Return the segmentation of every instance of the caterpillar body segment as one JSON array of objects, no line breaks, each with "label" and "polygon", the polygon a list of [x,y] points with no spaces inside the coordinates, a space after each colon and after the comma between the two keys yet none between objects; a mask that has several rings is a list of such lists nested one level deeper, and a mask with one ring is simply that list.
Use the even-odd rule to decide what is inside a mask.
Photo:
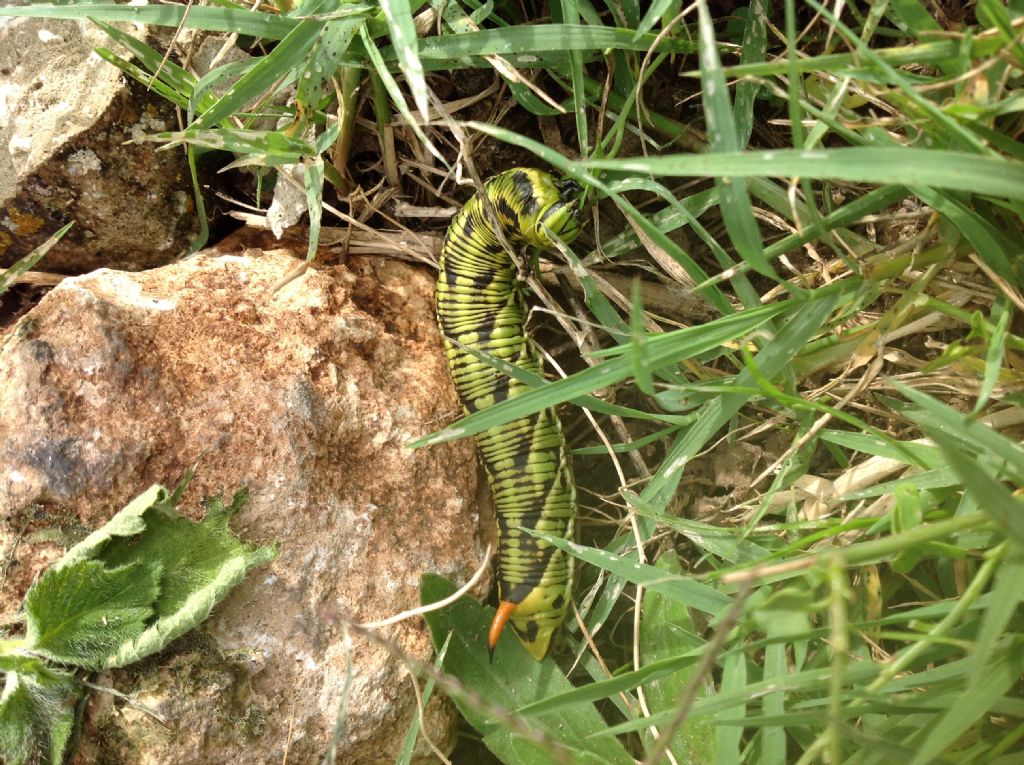
[{"label": "caterpillar body segment", "polygon": [[[507,621],[528,650],[538,661],[546,655],[553,635],[565,619],[571,595],[573,559],[564,552],[530,535],[525,529],[538,529],[563,538],[572,538],[576,513],[575,487],[562,427],[553,408],[477,434],[476,440],[493,495],[498,524],[498,581],[500,605],[490,629],[489,644],[492,651]],[[479,350],[536,374],[543,372],[539,355],[524,331],[525,303],[518,284],[516,267],[489,219],[482,198],[476,194],[453,219],[442,248],[436,294],[438,318],[455,387],[468,414],[529,391],[527,385],[503,375],[466,349]],[[580,185],[534,169],[518,168],[496,175],[484,184],[485,193],[506,241],[512,245],[553,249],[552,235],[569,242],[579,234]]]}]

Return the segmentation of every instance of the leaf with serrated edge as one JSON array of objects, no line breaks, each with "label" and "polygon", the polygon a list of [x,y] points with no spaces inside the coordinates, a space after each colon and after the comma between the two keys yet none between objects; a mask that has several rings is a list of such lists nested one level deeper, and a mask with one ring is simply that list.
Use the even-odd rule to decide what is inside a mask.
[{"label": "leaf with serrated edge", "polygon": [[181,516],[171,507],[156,506],[145,517],[147,532],[129,543],[124,539],[115,539],[104,549],[102,558],[109,565],[119,565],[134,560],[153,560],[161,563],[160,594],[155,604],[157,620],[135,639],[126,643],[105,662],[107,667],[123,666],[161,649],[173,640],[201,623],[221,599],[244,578],[249,569],[267,562],[276,556],[276,550],[268,547],[254,548],[237,540],[228,527],[228,520],[246,501],[247,495],[240,491],[228,508],[218,498],[208,501],[206,515],[202,523],[195,523]]},{"label": "leaf with serrated edge", "polygon": [[62,568],[84,559],[95,558],[103,546],[114,537],[130,537],[142,533],[147,527],[142,515],[153,506],[167,502],[168,496],[166,489],[158,485],[153,485],[134,499],[100,528],[90,534],[83,540],[72,548],[55,564],[53,568]]},{"label": "leaf with serrated edge", "polygon": [[6,765],[60,765],[74,723],[74,710],[78,695],[77,687],[66,677],[49,677],[38,682],[36,678],[11,672],[6,675],[4,688],[0,700],[0,752]]},{"label": "leaf with serrated edge", "polygon": [[146,629],[146,622],[153,614],[153,604],[157,598],[161,567],[159,561],[137,562],[108,569],[98,560],[81,560],[69,566],[50,568],[30,589],[24,602],[27,618],[26,643],[28,648],[54,662],[96,669],[104,666],[106,658],[123,644],[136,638]]}]

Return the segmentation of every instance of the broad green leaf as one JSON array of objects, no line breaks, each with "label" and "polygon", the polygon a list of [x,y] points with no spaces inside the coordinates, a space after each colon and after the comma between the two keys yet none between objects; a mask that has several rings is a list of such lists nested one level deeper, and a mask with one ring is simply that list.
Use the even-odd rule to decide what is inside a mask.
[{"label": "broad green leaf", "polygon": [[28,592],[25,599],[27,618],[26,642],[30,649],[56,663],[99,669],[105,666],[106,659],[123,645],[138,638],[146,628],[146,622],[153,614],[153,606],[158,596],[161,567],[159,560],[137,559],[131,563],[109,569],[98,560],[80,560],[68,565],[48,569]]},{"label": "broad green leaf", "polygon": [[228,520],[247,500],[246,492],[237,492],[230,507],[217,498],[207,501],[205,518],[198,524],[163,506],[157,505],[145,516],[146,533],[130,541],[120,537],[113,539],[100,556],[107,565],[122,565],[138,560],[158,562],[161,567],[160,594],[155,606],[157,619],[136,639],[121,646],[117,653],[107,658],[106,667],[123,666],[164,648],[168,643],[201,623],[220,600],[241,581],[251,568],[264,564],[276,556],[276,550],[268,547],[253,548],[238,541],[228,528]]},{"label": "broad green leaf", "polygon": [[[644,665],[668,659],[704,646],[704,642],[698,637],[687,607],[654,590],[645,590],[640,635],[641,657]],[[679,762],[689,765],[711,765],[715,760],[715,740],[713,722],[705,718],[685,722],[673,735],[669,748]],[[675,709],[682,690],[693,676],[693,666],[645,683],[643,687],[648,707],[652,713],[665,712]],[[653,567],[673,576],[682,576],[682,568],[674,550],[669,550],[658,558]],[[715,691],[711,677],[704,678],[698,698],[712,696]],[[654,735],[649,729],[641,733],[646,747],[650,748],[654,742]]]},{"label": "broad green leaf", "polygon": [[[457,696],[456,703],[464,717],[483,737],[484,743],[504,762],[528,765],[549,765],[557,761],[551,750],[551,743],[538,743],[518,735],[508,722],[493,715],[494,707],[512,710],[532,701],[571,690],[572,686],[550,656],[538,663],[527,653],[509,629],[504,632],[490,661],[486,643],[487,629],[494,611],[467,597],[446,608],[425,614],[435,647],[439,648],[451,636],[443,667],[445,672],[456,678],[479,699],[487,702],[489,708],[482,707],[478,701]],[[615,739],[596,739],[591,737],[607,728],[605,721],[591,703],[579,703],[530,718],[529,725],[560,746],[569,762],[594,765],[632,765],[633,760]],[[421,582],[421,601],[425,606],[451,595],[456,587],[441,577],[426,575]]]},{"label": "broad green leaf", "polygon": [[170,641],[199,624],[249,569],[272,559],[277,552],[270,548],[253,548],[238,542],[227,527],[228,518],[246,501],[246,494],[240,491],[229,508],[218,499],[209,500],[205,519],[197,524],[180,515],[175,508],[187,479],[171,494],[161,486],[152,486],[66,554],[40,580],[25,598],[28,617],[27,641],[32,648],[53,661],[87,667],[123,666],[164,648]]},{"label": "broad green leaf", "polygon": [[0,640],[0,673],[14,673],[24,675],[37,675],[42,677],[51,676],[54,671],[49,669],[42,659],[23,653],[27,643],[22,637],[8,640]]},{"label": "broad green leaf", "polygon": [[4,688],[0,697],[0,754],[5,765],[61,765],[64,761],[64,752],[72,731],[79,687],[71,677],[39,678],[10,672],[6,675]]},{"label": "broad green leaf", "polygon": [[96,558],[104,546],[117,537],[133,537],[145,531],[146,525],[143,515],[152,508],[163,508],[168,511],[173,507],[170,495],[165,488],[159,485],[154,485],[135,498],[102,526],[66,552],[53,567],[58,569],[87,559]]}]

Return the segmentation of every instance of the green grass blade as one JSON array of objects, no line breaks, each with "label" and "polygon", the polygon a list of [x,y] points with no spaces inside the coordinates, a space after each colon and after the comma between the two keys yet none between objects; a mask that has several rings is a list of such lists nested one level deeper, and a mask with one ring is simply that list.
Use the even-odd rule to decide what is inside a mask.
[{"label": "green grass blade", "polygon": [[587,685],[574,688],[564,693],[539,699],[516,709],[518,714],[528,717],[556,710],[570,704],[585,702],[593,702],[612,698],[616,695],[630,691],[648,682],[653,682],[696,664],[699,659],[697,651],[691,655],[677,655],[644,665],[641,669],[622,672],[611,678],[596,681]]},{"label": "green grass blade", "polygon": [[33,269],[46,254],[67,232],[75,223],[71,222],[62,227],[44,242],[28,254],[21,258],[7,269],[0,269],[0,294],[6,292],[25,273]]},{"label": "green grass blade", "polygon": [[[742,63],[762,62],[766,57],[768,20],[763,0],[752,0],[747,11],[741,54]],[[737,138],[736,150],[745,149],[751,137],[755,117],[754,110],[757,96],[761,90],[761,84],[753,79],[745,79],[737,83],[734,110],[735,129]]]},{"label": "green grass blade", "polygon": [[573,164],[578,171],[606,170],[616,173],[687,177],[800,177],[886,184],[898,179],[901,185],[929,186],[1019,200],[1024,198],[1024,162],[947,150],[930,150],[905,147],[850,147],[836,149],[759,151],[673,155],[645,158],[617,159],[592,159]]},{"label": "green grass blade", "polygon": [[[635,39],[632,30],[603,26],[597,27],[569,24],[549,24],[540,26],[524,26],[501,29],[490,29],[462,34],[428,38],[420,41],[419,50],[421,60],[444,66],[461,66],[460,61],[467,57],[481,57],[491,55],[501,55],[513,63],[521,63],[534,66],[539,63],[535,56],[552,53],[565,63],[569,51],[590,52],[611,48],[618,50],[647,51],[655,42],[655,35],[647,34]],[[693,46],[683,41],[675,40],[662,40],[658,45],[658,50],[676,53],[692,52]],[[387,48],[382,51],[385,58],[391,60],[395,58],[393,50]]]},{"label": "green grass blade", "polygon": [[[742,148],[738,134],[727,85],[718,55],[714,29],[709,10],[705,2],[698,2],[700,53],[702,80],[702,96],[711,152],[736,153]],[[753,213],[745,181],[737,177],[728,179],[716,177],[716,187],[719,191],[723,219],[731,240],[742,259],[759,273],[774,280],[779,279],[764,255],[764,247],[757,221]]]},{"label": "green grass blade", "polygon": [[251,102],[262,98],[275,84],[280,85],[293,77],[305,64],[307,56],[319,38],[322,28],[322,23],[308,20],[300,23],[267,55],[261,58],[214,103],[194,121],[188,130],[194,132],[215,126]]},{"label": "green grass blade", "polygon": [[960,448],[956,441],[941,432],[942,431],[924,428],[942,450],[953,469],[963,482],[967,491],[974,494],[979,506],[1007,536],[1017,545],[1024,548],[1024,504],[1010,493],[1003,485],[984,470],[979,470],[979,461],[969,458]]},{"label": "green grass blade", "polygon": [[428,122],[430,118],[427,86],[423,66],[418,55],[418,41],[409,0],[379,0],[389,32],[389,36],[398,64],[413,97],[413,101],[423,121]]},{"label": "green grass blade", "polygon": [[447,161],[441,153],[428,138],[417,120],[413,115],[406,102],[405,97],[388,68],[381,53],[377,48],[364,25],[360,30],[360,36],[365,47],[370,61],[395,106],[427,150],[447,167]]},{"label": "green grass blade", "polygon": [[[434,434],[409,443],[409,448],[418,448],[472,435],[574,398],[583,396],[626,379],[633,371],[633,359],[628,354],[624,357],[606,361],[563,379],[533,390],[463,418],[456,424]],[[785,304],[777,304],[725,317],[705,325],[675,331],[650,338],[647,344],[650,365],[653,369],[697,355],[752,331],[785,309]]]},{"label": "green grass blade", "polygon": [[[411,721],[403,746],[395,760],[395,765],[411,765],[414,749],[420,730],[420,716],[416,714]],[[435,671],[441,671],[449,647],[451,643],[451,635],[437,648],[434,667]],[[422,705],[425,710],[434,692],[435,681],[432,676],[425,682],[422,694]]]},{"label": "green grass blade", "polygon": [[985,356],[985,368],[982,382],[974,409],[975,414],[980,413],[992,394],[1002,369],[1003,360],[1005,353],[1010,318],[1013,312],[1008,300],[1003,296],[999,296],[993,304],[991,321],[994,329],[993,333],[987,345]]},{"label": "green grass blade", "polygon": [[[91,3],[78,3],[71,5],[51,5],[39,4],[0,7],[0,16],[27,16],[43,18],[74,19],[88,19],[112,22],[123,22],[176,28],[180,26],[192,29],[243,34],[275,40],[282,40],[296,27],[296,22],[290,18],[234,7],[216,7],[179,5],[175,4],[142,6],[138,5]],[[365,10],[369,6],[359,6]]]},{"label": "green grass blade", "polygon": [[528,530],[532,535],[568,552],[578,559],[598,567],[627,581],[658,593],[678,603],[716,616],[722,613],[731,604],[731,599],[714,588],[687,577],[668,575],[653,566],[639,563],[635,556],[614,554],[594,548],[580,545],[540,531]]},{"label": "green grass blade", "polygon": [[[715,765],[732,765],[742,760],[740,753],[740,745],[743,735],[742,725],[717,725],[715,729]],[[722,668],[722,681],[719,696],[725,698],[742,693],[748,682],[746,678],[746,660],[742,653],[734,653],[725,657]],[[717,713],[716,718],[723,721],[741,721],[746,715],[745,698]],[[699,702],[694,706],[699,708]]]},{"label": "green grass blade", "polygon": [[916,739],[913,744],[915,752],[909,765],[926,765],[933,762],[984,716],[989,713],[993,705],[1017,683],[1024,674],[1024,651],[1019,641],[1012,649],[1002,651],[984,667],[985,682],[975,686],[969,692],[959,695],[945,712],[936,719],[929,732],[919,744]]},{"label": "green grass blade", "polygon": [[1024,446],[1010,439],[984,424],[977,422],[921,392],[896,382],[895,387],[918,408],[906,411],[906,415],[932,434],[936,432],[942,433],[959,447],[968,446],[973,453],[986,455],[1001,461],[1000,468],[1007,477],[1019,484],[1024,484]]},{"label": "green grass blade", "polygon": [[992,589],[990,601],[987,605],[975,643],[972,659],[974,667],[970,674],[966,692],[970,693],[977,686],[986,684],[987,680],[986,667],[990,662],[997,647],[1006,636],[1008,627],[1019,613],[1021,603],[1024,599],[1024,589],[1020,585],[1024,572],[1024,561],[1019,548],[1015,549],[1011,547],[1011,554],[1005,556],[1001,567],[995,577],[995,584]]},{"label": "green grass blade", "polygon": [[[641,496],[645,502],[664,505],[677,486],[683,469],[689,459],[698,453],[710,439],[752,396],[746,393],[717,396],[704,406],[696,423],[674,443],[658,471],[651,479]],[[821,328],[838,301],[839,295],[819,291],[816,299],[803,305],[799,311],[791,312],[792,318],[781,330],[753,359],[763,376],[771,378],[780,373],[786,365]],[[753,387],[755,379],[751,370],[744,370],[734,378],[734,384],[741,388]]]},{"label": "green grass blade", "polygon": [[322,216],[322,206],[324,171],[324,162],[322,156],[317,155],[305,164],[303,179],[309,222],[309,240],[306,258],[307,262],[311,262],[315,257],[319,240]]},{"label": "green grass blade", "polygon": [[[687,607],[659,593],[649,590],[644,593],[643,610],[645,619],[641,622],[640,645],[644,666],[678,656],[682,653],[700,650],[705,643],[695,635],[697,631]],[[673,735],[669,748],[679,763],[690,765],[712,765],[716,757],[714,727],[710,719],[698,719],[685,722]],[[671,712],[678,702],[680,691],[693,676],[692,666],[643,683],[643,690],[651,713]],[[670,575],[681,576],[683,571],[674,550],[669,550],[658,558],[654,566]],[[705,678],[699,697],[712,696],[715,690],[711,678]],[[642,737],[648,750],[654,743],[654,735],[650,730],[642,731]]]}]

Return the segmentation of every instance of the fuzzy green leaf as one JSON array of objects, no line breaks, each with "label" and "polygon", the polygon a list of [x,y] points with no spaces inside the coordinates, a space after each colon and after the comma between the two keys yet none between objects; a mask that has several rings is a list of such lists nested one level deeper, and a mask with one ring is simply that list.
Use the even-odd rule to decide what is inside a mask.
[{"label": "fuzzy green leaf", "polygon": [[111,540],[117,537],[132,537],[145,531],[146,523],[142,516],[151,508],[159,506],[170,507],[170,496],[163,486],[154,485],[135,498],[101,527],[90,534],[83,540],[72,548],[55,564],[53,568],[62,568],[83,560],[96,558],[105,545]]},{"label": "fuzzy green leaf", "polygon": [[228,520],[247,500],[246,492],[239,492],[227,508],[219,498],[206,502],[206,515],[202,523],[194,523],[164,504],[155,504],[145,517],[146,533],[131,541],[121,538],[113,539],[101,556],[108,565],[123,565],[133,561],[158,561],[161,567],[160,592],[155,605],[157,620],[135,639],[122,645],[115,655],[108,657],[106,667],[123,666],[164,648],[168,643],[201,623],[220,600],[243,579],[249,569],[267,562],[276,556],[276,550],[267,547],[253,548],[238,541],[228,529]]},{"label": "fuzzy green leaf", "polygon": [[[123,666],[162,649],[171,641],[198,625],[252,567],[264,564],[276,555],[274,548],[253,548],[238,541],[228,529],[228,519],[247,501],[247,493],[237,492],[230,507],[217,498],[207,501],[205,519],[197,524],[180,515],[175,507],[187,480],[172,494],[159,485],[151,487],[65,555],[29,594],[31,646],[52,660],[95,668]],[[135,587],[119,591],[116,584],[124,578],[133,578]],[[112,626],[113,631],[99,635],[100,630]],[[150,620],[139,629],[140,620]]]},{"label": "fuzzy green leaf", "polygon": [[153,615],[153,604],[159,592],[160,565],[158,561],[138,562],[108,569],[98,560],[80,560],[69,566],[50,568],[26,594],[25,607],[28,616],[26,640],[28,648],[54,662],[96,669],[104,667],[107,657],[124,643],[136,639],[146,628],[146,621]]},{"label": "fuzzy green leaf", "polygon": [[4,688],[0,700],[0,754],[5,765],[60,765],[74,723],[74,710],[78,695],[77,687],[65,676],[36,678],[11,672],[7,674]]}]

